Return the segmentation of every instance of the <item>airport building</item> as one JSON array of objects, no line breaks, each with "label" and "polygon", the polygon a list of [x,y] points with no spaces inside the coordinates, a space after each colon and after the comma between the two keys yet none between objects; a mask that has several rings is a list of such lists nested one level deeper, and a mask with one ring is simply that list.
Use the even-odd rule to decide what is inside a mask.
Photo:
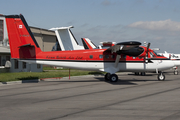
[{"label": "airport building", "polygon": [[[43,66],[38,64],[33,64],[20,61],[19,61],[16,59],[11,59],[11,55],[9,46],[8,35],[6,25],[5,17],[2,15],[0,15],[0,73],[3,72],[39,72],[43,71]],[[31,30],[34,35],[36,40],[40,47],[42,51],[51,51],[56,42],[57,39],[56,38],[55,32],[50,30],[38,28],[36,27],[30,27]]]}]

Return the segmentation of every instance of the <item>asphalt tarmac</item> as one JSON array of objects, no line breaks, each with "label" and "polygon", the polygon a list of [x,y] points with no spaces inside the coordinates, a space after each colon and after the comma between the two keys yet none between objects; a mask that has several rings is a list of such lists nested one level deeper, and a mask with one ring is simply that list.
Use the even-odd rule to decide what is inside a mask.
[{"label": "asphalt tarmac", "polygon": [[105,81],[103,76],[93,76],[73,77],[69,80],[68,78],[57,79],[48,79],[45,81],[36,82],[32,83],[28,83],[9,85],[4,85],[0,86],[0,119],[3,120],[180,120],[180,75],[173,75],[173,73],[166,73],[166,81],[157,81],[157,75],[150,73],[145,76],[136,76],[132,74],[123,73],[125,74],[119,74],[119,81],[116,83],[112,83]]}]

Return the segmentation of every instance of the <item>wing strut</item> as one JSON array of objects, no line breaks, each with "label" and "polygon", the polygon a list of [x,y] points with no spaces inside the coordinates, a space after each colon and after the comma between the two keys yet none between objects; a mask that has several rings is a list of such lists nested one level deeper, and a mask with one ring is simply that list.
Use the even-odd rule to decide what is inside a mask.
[{"label": "wing strut", "polygon": [[120,56],[121,55],[117,55],[116,57],[115,64],[116,69],[117,67],[119,62]]}]

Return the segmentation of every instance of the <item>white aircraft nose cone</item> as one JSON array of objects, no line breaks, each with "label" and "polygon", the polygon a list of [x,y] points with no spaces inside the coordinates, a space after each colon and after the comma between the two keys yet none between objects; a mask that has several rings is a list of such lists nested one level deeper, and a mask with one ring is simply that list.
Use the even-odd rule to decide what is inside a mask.
[{"label": "white aircraft nose cone", "polygon": [[172,60],[174,64],[174,66],[180,66],[180,60]]}]

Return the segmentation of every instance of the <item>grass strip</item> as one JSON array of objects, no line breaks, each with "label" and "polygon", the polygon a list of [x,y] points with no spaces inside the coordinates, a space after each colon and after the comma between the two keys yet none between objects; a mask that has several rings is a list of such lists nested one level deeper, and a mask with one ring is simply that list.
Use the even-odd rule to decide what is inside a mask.
[{"label": "grass strip", "polygon": [[[9,73],[0,73],[0,82],[16,81],[23,80],[39,79],[44,78],[48,78],[61,77],[65,77],[69,76],[69,70],[64,70],[60,71],[51,71],[35,72],[25,72]],[[87,71],[77,70],[71,70],[70,73],[71,76],[77,76],[86,75],[99,74],[103,74],[100,72]]]}]

